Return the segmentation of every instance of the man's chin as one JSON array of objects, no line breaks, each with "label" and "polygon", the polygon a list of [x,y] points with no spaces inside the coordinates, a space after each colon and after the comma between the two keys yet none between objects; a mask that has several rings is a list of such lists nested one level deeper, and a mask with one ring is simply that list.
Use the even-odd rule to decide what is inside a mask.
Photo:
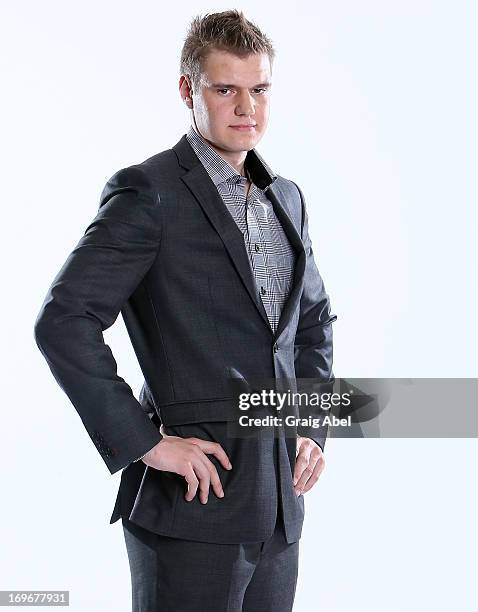
[{"label": "man's chin", "polygon": [[239,133],[233,138],[228,139],[229,150],[236,152],[253,149],[262,138],[262,134],[258,134],[254,132],[255,133]]}]

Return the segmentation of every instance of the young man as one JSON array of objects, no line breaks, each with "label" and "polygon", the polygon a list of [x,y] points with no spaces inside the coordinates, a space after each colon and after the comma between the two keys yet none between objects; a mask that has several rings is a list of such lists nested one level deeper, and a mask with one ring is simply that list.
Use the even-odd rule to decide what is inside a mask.
[{"label": "young man", "polygon": [[[255,148],[267,129],[274,53],[270,40],[238,11],[228,11],[193,20],[182,51],[179,92],[191,115],[191,127],[175,146],[113,175],[102,192],[99,211],[54,280],[35,323],[35,338],[58,382],[70,398],[111,474],[124,470],[111,522],[122,519],[132,578],[133,610],[190,611],[291,611],[297,581],[299,540],[304,516],[303,494],[315,484],[324,466],[324,432],[311,437],[275,435],[232,437],[227,426],[239,416],[232,405],[228,380],[309,377],[332,382],[332,321],[329,300],[313,257],[304,198],[296,184],[272,172]],[[116,372],[116,362],[102,335],[114,322],[121,311],[145,378],[138,403],[128,385]]]}]

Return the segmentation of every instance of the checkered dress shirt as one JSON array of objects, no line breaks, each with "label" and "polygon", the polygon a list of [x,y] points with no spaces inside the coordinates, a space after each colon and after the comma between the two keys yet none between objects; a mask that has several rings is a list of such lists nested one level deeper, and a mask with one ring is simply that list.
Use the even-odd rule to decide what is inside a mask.
[{"label": "checkered dress shirt", "polygon": [[[246,177],[242,176],[207,143],[192,126],[186,136],[196,154],[208,173],[233,218],[244,237],[244,241],[256,286],[262,301],[272,329],[275,333],[283,306],[288,296],[292,284],[295,261],[295,253],[289,242],[275,213],[271,202],[266,195],[267,188],[261,189],[254,182],[254,176],[249,171],[246,157],[244,167],[251,183],[249,193],[245,196]],[[277,177],[273,176],[271,182]]]}]

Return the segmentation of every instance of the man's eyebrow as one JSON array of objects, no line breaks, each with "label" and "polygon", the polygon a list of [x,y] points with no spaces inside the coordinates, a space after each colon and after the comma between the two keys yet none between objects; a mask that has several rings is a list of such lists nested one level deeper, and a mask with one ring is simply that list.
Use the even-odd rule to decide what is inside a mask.
[{"label": "man's eyebrow", "polygon": [[[233,84],[221,83],[212,83],[209,87],[216,88],[237,88],[237,86]],[[270,86],[272,84],[269,82],[263,82],[265,83],[260,83],[253,86],[252,85],[253,88],[266,87]]]}]

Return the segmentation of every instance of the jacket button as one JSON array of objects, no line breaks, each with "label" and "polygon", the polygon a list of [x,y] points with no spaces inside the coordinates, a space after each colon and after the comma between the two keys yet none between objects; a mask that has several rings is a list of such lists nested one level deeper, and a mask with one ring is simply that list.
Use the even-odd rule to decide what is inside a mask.
[{"label": "jacket button", "polygon": [[277,343],[274,343],[273,348],[274,353],[276,353],[279,349],[279,347]]}]

